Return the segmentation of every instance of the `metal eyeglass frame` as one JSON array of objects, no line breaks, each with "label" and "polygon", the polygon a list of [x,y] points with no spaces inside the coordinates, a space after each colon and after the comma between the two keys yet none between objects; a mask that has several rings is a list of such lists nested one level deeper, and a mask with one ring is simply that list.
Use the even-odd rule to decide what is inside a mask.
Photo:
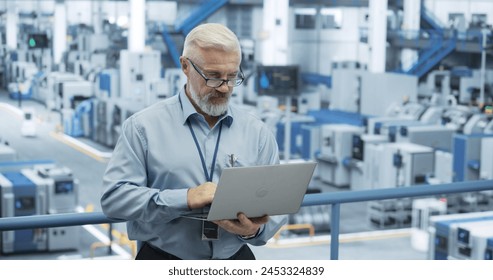
[{"label": "metal eyeglass frame", "polygon": [[[227,86],[231,87],[235,87],[241,85],[241,84],[244,80],[244,75],[242,71],[240,65],[240,72],[238,73],[238,77],[231,79],[229,79],[207,78],[203,72],[188,58],[186,58],[190,63],[195,70],[199,73],[202,78],[206,81],[206,85],[210,87],[215,88],[221,87],[225,82]],[[215,84],[210,84],[211,82]],[[215,83],[220,83],[216,85]]]}]

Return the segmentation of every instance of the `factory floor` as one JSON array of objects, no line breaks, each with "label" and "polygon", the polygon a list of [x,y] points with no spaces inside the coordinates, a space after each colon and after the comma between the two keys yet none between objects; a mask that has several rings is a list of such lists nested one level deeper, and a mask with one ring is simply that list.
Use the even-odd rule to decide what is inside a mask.
[{"label": "factory floor", "polygon": [[[111,149],[107,147],[83,138],[72,138],[60,133],[60,114],[55,112],[48,112],[42,104],[29,100],[22,100],[21,108],[30,107],[36,109],[37,125],[37,135],[33,137],[23,137],[20,132],[22,117],[18,101],[10,99],[6,93],[0,91],[0,138],[2,143],[7,141],[17,152],[17,160],[53,160],[56,164],[70,168],[79,182],[79,211],[100,211],[99,200],[102,190],[102,177]],[[341,205],[339,260],[426,260],[427,252],[415,250],[411,244],[411,228],[389,229],[377,229],[368,222],[366,202]],[[78,249],[70,251],[0,255],[0,260],[81,259],[132,259],[134,243],[124,240],[125,225],[120,223],[112,226],[113,245],[111,250],[106,246],[110,230],[107,225],[88,225],[80,227],[80,236]],[[258,259],[271,260],[319,260],[330,259],[330,238],[328,232],[318,231],[311,238],[300,229],[296,235],[291,232],[285,232],[276,239],[272,239],[266,246],[252,248]],[[315,180],[312,185],[325,191],[341,191]]]}]

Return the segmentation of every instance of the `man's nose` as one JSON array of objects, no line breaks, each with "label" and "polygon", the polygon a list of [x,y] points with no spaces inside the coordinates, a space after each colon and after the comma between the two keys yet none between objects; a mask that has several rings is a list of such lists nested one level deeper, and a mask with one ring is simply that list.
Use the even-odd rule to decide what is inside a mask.
[{"label": "man's nose", "polygon": [[224,82],[218,87],[215,89],[221,92],[224,92],[225,93],[229,92],[230,88],[228,85],[226,81],[222,81]]}]

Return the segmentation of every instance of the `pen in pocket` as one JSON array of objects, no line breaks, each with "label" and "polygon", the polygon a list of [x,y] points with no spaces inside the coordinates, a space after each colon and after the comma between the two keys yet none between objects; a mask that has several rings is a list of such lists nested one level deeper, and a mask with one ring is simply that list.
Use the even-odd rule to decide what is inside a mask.
[{"label": "pen in pocket", "polygon": [[230,154],[232,155],[229,155],[229,159],[231,167],[234,167],[235,165],[235,163],[237,159],[234,154]]}]

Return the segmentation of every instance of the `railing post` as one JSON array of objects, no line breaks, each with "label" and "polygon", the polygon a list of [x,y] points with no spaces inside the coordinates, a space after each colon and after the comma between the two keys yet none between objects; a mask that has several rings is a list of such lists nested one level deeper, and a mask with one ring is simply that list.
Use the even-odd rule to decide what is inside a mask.
[{"label": "railing post", "polygon": [[113,224],[111,223],[109,223],[109,231],[108,229],[109,238],[108,255],[112,255],[113,254],[112,251],[113,238],[112,234]]},{"label": "railing post", "polygon": [[330,259],[333,260],[338,260],[338,256],[339,242],[338,238],[339,236],[340,213],[340,203],[334,203],[333,205],[332,203],[331,214],[331,218],[330,222],[331,226],[330,230],[331,232],[331,238],[330,247],[331,245],[330,254]]}]

